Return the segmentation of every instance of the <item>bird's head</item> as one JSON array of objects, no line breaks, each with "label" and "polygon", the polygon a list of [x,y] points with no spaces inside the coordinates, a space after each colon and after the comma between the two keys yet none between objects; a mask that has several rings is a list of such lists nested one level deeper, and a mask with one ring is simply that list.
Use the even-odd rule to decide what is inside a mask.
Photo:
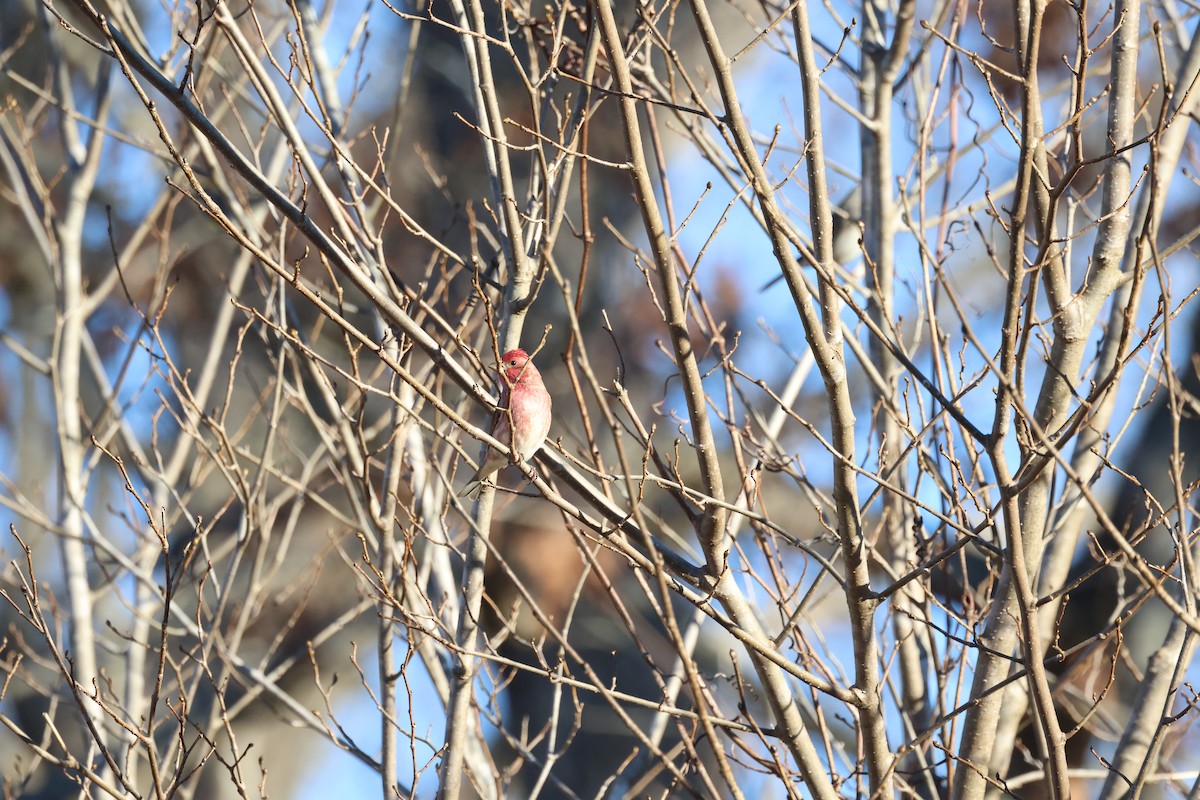
[{"label": "bird's head", "polygon": [[540,381],[540,376],[536,368],[531,362],[527,353],[521,349],[515,349],[505,352],[497,366],[498,370],[505,376],[506,382],[510,385],[521,383],[535,383]]}]

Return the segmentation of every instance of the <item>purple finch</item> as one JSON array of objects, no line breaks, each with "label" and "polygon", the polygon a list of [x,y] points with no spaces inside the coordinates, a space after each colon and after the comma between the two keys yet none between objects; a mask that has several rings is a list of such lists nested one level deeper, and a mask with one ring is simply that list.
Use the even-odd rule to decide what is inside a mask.
[{"label": "purple finch", "polygon": [[507,464],[524,462],[537,451],[545,439],[551,424],[551,398],[542,381],[540,374],[524,350],[516,349],[506,352],[496,366],[502,377],[500,404],[493,419],[490,431],[492,437],[511,448],[511,456],[490,447],[478,469],[459,494],[465,497]]}]

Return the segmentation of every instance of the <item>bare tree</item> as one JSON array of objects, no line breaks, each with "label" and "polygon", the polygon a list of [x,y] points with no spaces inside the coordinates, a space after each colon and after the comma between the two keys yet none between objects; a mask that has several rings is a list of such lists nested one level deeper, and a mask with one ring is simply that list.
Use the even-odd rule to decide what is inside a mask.
[{"label": "bare tree", "polygon": [[[1027,2],[687,3],[203,3],[170,4],[0,3],[0,235],[3,507],[10,512],[0,584],[0,746],[5,797],[300,797],[313,790],[403,798],[1199,796],[1195,646],[1200,620],[1193,490],[1200,479],[1200,324],[1195,317],[1197,12],[1177,4]],[[534,461],[509,466],[472,498],[459,493],[486,446],[508,453],[486,423],[504,396],[493,361],[517,346],[530,352],[554,398],[555,425]]]}]

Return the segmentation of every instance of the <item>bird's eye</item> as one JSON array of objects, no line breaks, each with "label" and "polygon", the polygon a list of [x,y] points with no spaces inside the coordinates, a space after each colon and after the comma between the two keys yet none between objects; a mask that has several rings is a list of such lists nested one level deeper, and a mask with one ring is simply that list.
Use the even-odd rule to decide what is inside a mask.
[{"label": "bird's eye", "polygon": [[509,365],[515,367],[518,365],[518,361],[516,359],[512,359],[509,363],[511,364]]}]

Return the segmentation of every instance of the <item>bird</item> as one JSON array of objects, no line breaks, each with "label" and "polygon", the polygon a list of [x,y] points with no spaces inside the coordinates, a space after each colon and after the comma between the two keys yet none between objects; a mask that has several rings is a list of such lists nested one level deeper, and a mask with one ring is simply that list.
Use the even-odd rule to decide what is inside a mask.
[{"label": "bird", "polygon": [[[832,205],[832,253],[837,264],[848,268],[862,253],[862,185],[858,184],[838,202]],[[782,274],[773,277],[759,288],[761,293],[785,278]]]},{"label": "bird", "polygon": [[458,495],[466,496],[481,486],[483,482],[509,463],[524,463],[537,451],[547,436],[552,420],[552,401],[539,372],[525,351],[518,348],[507,351],[495,366],[502,378],[500,402],[492,421],[490,431],[492,437],[509,447],[511,456],[489,447],[478,469]]}]

